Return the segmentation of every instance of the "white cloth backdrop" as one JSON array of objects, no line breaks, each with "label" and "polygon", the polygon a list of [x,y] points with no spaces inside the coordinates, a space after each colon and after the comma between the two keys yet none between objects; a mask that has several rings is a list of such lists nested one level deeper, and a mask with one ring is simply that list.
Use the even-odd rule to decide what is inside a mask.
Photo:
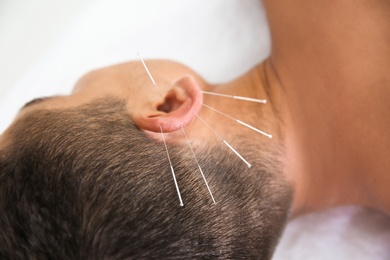
[{"label": "white cloth backdrop", "polygon": [[[263,9],[258,0],[188,0],[184,1],[176,0],[117,0],[81,1],[77,15],[66,20],[50,15],[50,11],[45,7],[44,0],[32,0],[40,3],[41,7],[32,9],[40,18],[48,16],[47,23],[63,22],[56,33],[51,32],[55,37],[29,64],[28,68],[18,75],[17,80],[8,81],[9,86],[2,86],[2,95],[0,99],[0,133],[8,126],[20,106],[35,97],[57,94],[67,94],[80,76],[92,69],[137,58],[136,53],[140,50],[145,58],[165,58],[180,61],[190,66],[211,82],[227,81],[241,74],[266,57],[269,52],[269,34]],[[323,260],[352,259],[390,259],[390,219],[380,213],[356,207],[345,207],[305,216],[294,220],[289,223],[274,256],[274,260],[315,259]],[[0,78],[12,72],[7,64],[17,61],[23,67],[23,60],[18,49],[20,45],[2,44],[2,53],[6,52],[11,59],[0,59]],[[32,43],[34,38],[33,24],[24,24],[22,17],[16,30],[29,31]],[[17,17],[19,11],[12,8],[6,17]],[[13,23],[0,24],[12,33]],[[2,42],[9,40],[0,37]]]}]

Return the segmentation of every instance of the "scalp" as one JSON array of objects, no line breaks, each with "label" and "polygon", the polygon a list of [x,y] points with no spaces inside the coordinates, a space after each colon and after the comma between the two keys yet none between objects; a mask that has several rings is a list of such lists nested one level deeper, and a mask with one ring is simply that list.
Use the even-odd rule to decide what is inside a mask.
[{"label": "scalp", "polygon": [[[11,143],[0,155],[0,227],[2,231],[0,238],[0,254],[1,258],[120,259],[124,258],[145,259],[236,259],[240,258],[257,259],[269,259],[285,224],[291,197],[289,186],[280,177],[277,153],[267,152],[257,160],[253,155],[254,167],[247,169],[230,154],[217,145],[199,144],[194,149],[218,201],[217,206],[213,204],[198,172],[197,167],[188,149],[179,145],[167,144],[185,205],[180,208],[163,144],[149,138],[135,126],[121,101],[105,99],[76,109],[52,111],[38,111],[18,124],[13,134]],[[250,143],[244,143],[245,147],[250,147]]]}]

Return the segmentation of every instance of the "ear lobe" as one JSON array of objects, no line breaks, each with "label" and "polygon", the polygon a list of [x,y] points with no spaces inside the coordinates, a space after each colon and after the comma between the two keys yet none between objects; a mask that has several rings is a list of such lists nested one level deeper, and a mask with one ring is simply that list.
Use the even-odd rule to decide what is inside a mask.
[{"label": "ear lobe", "polygon": [[133,118],[135,123],[140,129],[155,132],[160,132],[161,128],[165,132],[173,132],[179,130],[182,124],[184,126],[194,119],[196,115],[201,109],[203,101],[203,97],[198,84],[192,76],[185,76],[176,82],[170,90],[164,95],[164,99],[162,102],[155,104],[152,111],[140,111],[140,113]]}]

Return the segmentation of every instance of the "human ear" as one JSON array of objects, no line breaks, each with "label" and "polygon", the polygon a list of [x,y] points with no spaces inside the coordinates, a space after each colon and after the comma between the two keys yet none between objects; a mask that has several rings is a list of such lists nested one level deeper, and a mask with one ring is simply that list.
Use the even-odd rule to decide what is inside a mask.
[{"label": "human ear", "polygon": [[183,77],[176,82],[168,92],[162,93],[163,99],[161,102],[157,102],[153,104],[151,109],[140,111],[132,117],[135,123],[140,129],[155,132],[173,132],[180,129],[182,124],[184,126],[193,120],[196,115],[200,110],[202,106],[203,98],[199,85],[192,76],[188,75]]}]

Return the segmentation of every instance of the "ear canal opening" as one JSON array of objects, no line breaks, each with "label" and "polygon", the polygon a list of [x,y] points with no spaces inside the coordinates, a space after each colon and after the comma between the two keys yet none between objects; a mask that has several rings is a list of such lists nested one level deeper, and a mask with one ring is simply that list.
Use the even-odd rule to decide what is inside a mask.
[{"label": "ear canal opening", "polygon": [[163,103],[157,106],[157,110],[161,112],[169,113],[179,108],[183,102],[179,101],[178,98],[173,95],[167,95],[164,99]]},{"label": "ear canal opening", "polygon": [[171,110],[171,108],[168,104],[164,103],[160,105],[157,107],[157,110],[162,112],[169,113]]}]

